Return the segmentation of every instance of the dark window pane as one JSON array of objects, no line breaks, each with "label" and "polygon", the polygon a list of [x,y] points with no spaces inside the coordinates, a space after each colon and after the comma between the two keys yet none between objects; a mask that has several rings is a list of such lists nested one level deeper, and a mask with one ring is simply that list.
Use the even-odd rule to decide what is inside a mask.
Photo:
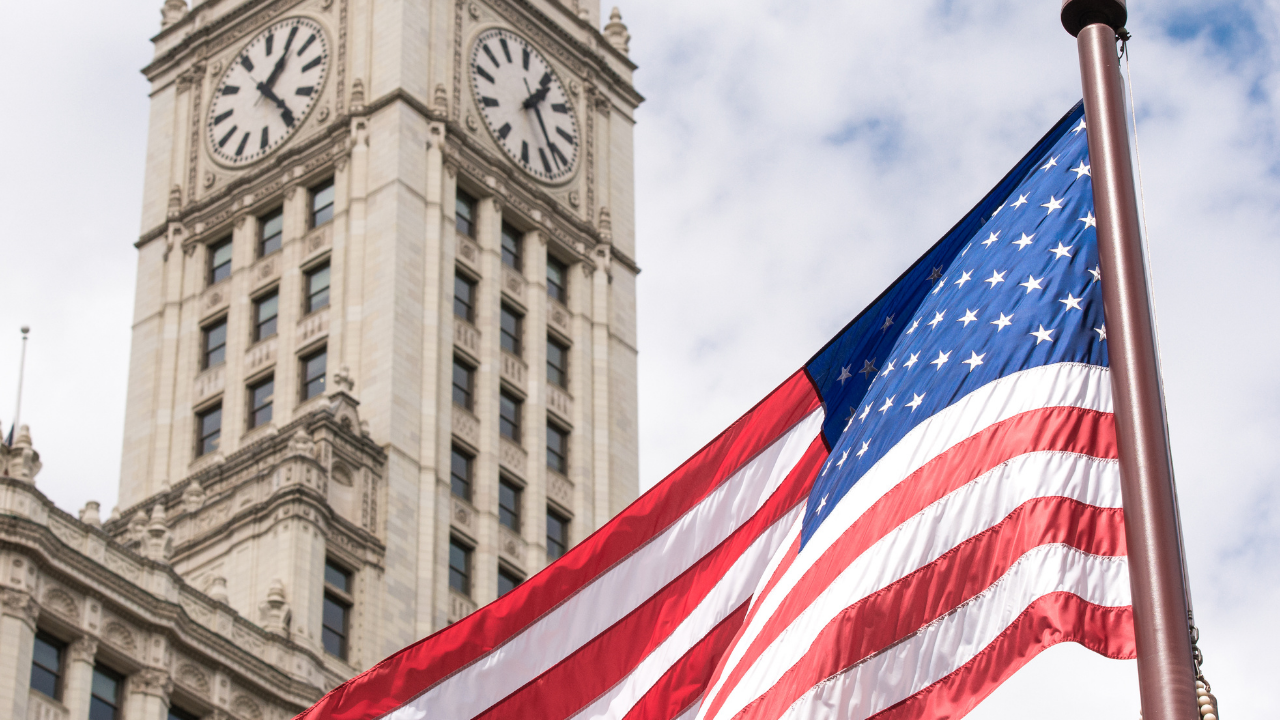
[{"label": "dark window pane", "polygon": [[467,501],[471,501],[472,475],[472,457],[459,452],[455,447],[452,451],[451,460],[451,490],[454,495]]},{"label": "dark window pane", "polygon": [[231,269],[232,244],[229,239],[210,247],[210,284],[216,283],[230,276]]},{"label": "dark window pane", "polygon": [[255,324],[254,341],[260,340],[275,335],[277,330],[278,306],[278,293],[273,293],[260,299],[255,302]]},{"label": "dark window pane", "polygon": [[473,410],[473,383],[474,371],[468,366],[455,358],[453,366],[452,391],[454,403],[469,410]]},{"label": "dark window pane", "polygon": [[204,329],[204,368],[212,367],[225,362],[225,350],[227,331],[227,323],[225,319]]},{"label": "dark window pane", "polygon": [[547,467],[562,474],[567,474],[568,434],[553,425],[548,424],[547,431]]},{"label": "dark window pane", "polygon": [[314,270],[307,274],[307,288],[308,296],[306,306],[306,313],[313,312],[329,305],[330,275],[330,267],[326,264],[324,267]]},{"label": "dark window pane", "polygon": [[302,400],[306,400],[324,393],[327,355],[327,351],[321,351],[303,361],[303,375]]},{"label": "dark window pane", "polygon": [[312,204],[312,211],[311,226],[316,228],[332,219],[335,193],[333,180],[331,179],[311,190]]},{"label": "dark window pane", "polygon": [[95,666],[93,671],[91,703],[89,716],[91,720],[116,720],[119,716],[120,687],[122,680],[118,675],[100,666]]},{"label": "dark window pane", "polygon": [[325,570],[325,582],[335,588],[344,592],[350,592],[350,574],[326,561]]},{"label": "dark window pane", "polygon": [[54,699],[58,699],[59,691],[59,681],[62,668],[62,662],[65,644],[55,638],[39,632],[34,641],[30,687]]},{"label": "dark window pane", "polygon": [[553,340],[549,340],[547,347],[547,381],[552,384],[567,389],[568,383],[567,369],[568,355],[568,348]]},{"label": "dark window pane", "polygon": [[519,231],[503,222],[501,235],[502,255],[502,262],[512,268],[518,270],[522,269],[522,237]]},{"label": "dark window pane", "polygon": [[550,297],[563,303],[567,301],[567,270],[564,264],[552,258],[548,257],[547,262],[547,288],[549,297]]},{"label": "dark window pane", "polygon": [[501,309],[500,326],[500,344],[503,350],[517,356],[521,355],[521,333],[522,317],[504,305]]},{"label": "dark window pane", "polygon": [[198,417],[198,438],[197,457],[216,451],[219,445],[221,422],[221,405],[201,413]]},{"label": "dark window pane", "polygon": [[39,665],[33,664],[30,684],[32,689],[36,690],[52,698],[57,699],[58,683],[58,676]]},{"label": "dark window pane", "polygon": [[450,543],[449,566],[449,586],[454,590],[465,595],[469,596],[471,591],[470,577],[471,551],[456,541],[451,539]]},{"label": "dark window pane", "polygon": [[456,197],[456,228],[458,232],[474,238],[475,208],[475,201],[472,197],[459,190]]},{"label": "dark window pane", "polygon": [[559,558],[566,552],[568,543],[568,520],[552,510],[548,509],[546,521],[547,535],[547,552],[548,560],[552,561]]},{"label": "dark window pane", "polygon": [[274,384],[272,377],[250,388],[250,428],[258,427],[271,421],[273,400]]},{"label": "dark window pane", "polygon": [[326,652],[345,659],[347,655],[346,637],[349,608],[345,603],[330,595],[326,594],[323,601],[322,616],[322,639]]},{"label": "dark window pane", "polygon": [[520,503],[522,492],[520,488],[505,481],[500,481],[499,496],[499,519],[501,524],[517,532],[520,530]]},{"label": "dark window pane", "polygon": [[474,307],[475,283],[455,274],[454,305],[454,314],[470,322],[474,322]]},{"label": "dark window pane", "polygon": [[518,443],[520,439],[520,426],[521,402],[502,392],[500,396],[500,434]]},{"label": "dark window pane", "polygon": [[118,716],[116,707],[94,695],[91,699],[89,716],[89,720],[117,720]]},{"label": "dark window pane", "polygon": [[259,256],[266,256],[280,250],[282,242],[283,214],[282,208],[260,218],[260,233]]},{"label": "dark window pane", "polygon": [[498,575],[498,596],[500,597],[511,591],[522,582],[521,578],[505,570],[500,569]]}]

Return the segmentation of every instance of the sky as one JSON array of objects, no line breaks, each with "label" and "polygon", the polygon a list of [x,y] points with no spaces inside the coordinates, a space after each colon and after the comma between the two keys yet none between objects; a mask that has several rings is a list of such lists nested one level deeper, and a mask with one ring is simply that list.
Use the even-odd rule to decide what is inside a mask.
[{"label": "sky", "polygon": [[[637,114],[636,157],[642,486],[654,484],[793,372],[983,196],[1080,95],[1076,46],[1057,21],[1058,0],[870,2],[866,0],[631,0],[620,9],[631,33],[636,86],[647,99]],[[1204,669],[1229,718],[1271,715],[1280,703],[1280,630],[1270,615],[1280,603],[1280,382],[1274,369],[1280,346],[1274,314],[1280,252],[1280,0],[1131,2],[1131,66],[1151,264],[1173,449]],[[8,4],[0,28],[1,137],[6,138],[0,201],[0,422],[13,420],[21,324],[32,326],[22,413],[45,465],[37,486],[70,513],[92,498],[111,510],[118,480],[146,128],[148,40],[159,28],[159,0]],[[973,719],[1138,717],[1135,664],[1102,659],[1075,645],[1061,645],[1042,654],[973,712]]]}]

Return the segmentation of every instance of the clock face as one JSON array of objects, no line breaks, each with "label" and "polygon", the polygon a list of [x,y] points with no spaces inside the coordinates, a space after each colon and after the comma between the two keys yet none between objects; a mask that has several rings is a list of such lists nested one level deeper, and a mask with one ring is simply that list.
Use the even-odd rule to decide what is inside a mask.
[{"label": "clock face", "polygon": [[226,165],[241,166],[261,159],[278,147],[299,127],[322,90],[329,60],[326,36],[321,27],[314,21],[302,18],[290,18],[275,23],[254,38],[230,63],[213,96],[207,121],[209,146],[215,158]]},{"label": "clock face", "polygon": [[566,179],[575,168],[578,156],[579,136],[576,118],[563,86],[548,63],[524,38],[504,29],[493,29],[485,32],[476,40],[470,60],[472,87],[478,106],[493,137],[522,169],[539,179],[550,182]]}]

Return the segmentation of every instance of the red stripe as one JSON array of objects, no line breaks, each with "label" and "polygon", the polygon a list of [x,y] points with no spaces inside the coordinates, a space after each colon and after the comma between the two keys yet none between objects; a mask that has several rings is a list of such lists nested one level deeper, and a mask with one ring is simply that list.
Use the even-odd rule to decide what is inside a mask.
[{"label": "red stripe", "polygon": [[623,720],[668,720],[677,717],[701,696],[709,685],[710,672],[726,649],[744,620],[749,604],[749,600],[732,612],[670,668],[625,716]]},{"label": "red stripe", "polygon": [[752,543],[805,498],[810,489],[812,480],[828,455],[822,438],[815,438],[805,454],[786,479],[759,510],[717,547],[620,621],[595,637],[568,657],[517,691],[502,699],[476,718],[562,718],[572,715],[627,676],[651,652],[660,645],[701,602]]},{"label": "red stripe", "polygon": [[920,718],[935,720],[957,719],[963,717],[1019,669],[1045,649],[1062,642],[1075,642],[1111,659],[1134,659],[1136,655],[1131,607],[1106,607],[1095,605],[1069,592],[1056,592],[1037,599],[995,640],[953,673],[897,704],[873,716],[874,720],[904,720]]},{"label": "red stripe", "polygon": [[456,671],[481,658],[659,534],[704,499],[735,472],[820,405],[820,399],[803,371],[799,371],[660,483],[553,564],[484,609],[388,657],[360,675],[339,686],[297,717],[337,720],[369,720],[391,712]]},{"label": "red stripe", "polygon": [[1072,407],[1054,407],[1025,412],[990,426],[950,448],[930,461],[892,488],[847,528],[842,534],[808,570],[771,615],[708,706],[707,716],[713,716],[750,666],[773,641],[849,564],[890,531],[932,503],[1011,458],[1031,452],[1056,450],[1109,458],[1117,458],[1113,414]]},{"label": "red stripe", "polygon": [[777,683],[734,717],[741,718],[776,718],[814,686],[898,642],[981,593],[1009,571],[1010,567],[1028,551],[1046,544],[1062,543],[1094,555],[1121,556],[1126,552],[1122,509],[1100,508],[1065,497],[1041,497],[1025,502],[996,525],[964,541],[935,560],[839,612],[822,630],[802,658],[784,673]]}]

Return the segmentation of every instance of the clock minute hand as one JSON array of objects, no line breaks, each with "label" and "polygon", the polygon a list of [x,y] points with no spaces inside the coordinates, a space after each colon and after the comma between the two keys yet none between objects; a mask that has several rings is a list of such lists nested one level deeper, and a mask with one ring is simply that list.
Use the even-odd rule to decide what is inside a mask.
[{"label": "clock minute hand", "polygon": [[[535,104],[533,108],[548,148],[552,148],[552,145],[539,109]],[[559,161],[556,157],[556,153],[552,152],[552,159],[559,168]]]},{"label": "clock minute hand", "polygon": [[274,103],[281,110],[282,118],[287,126],[292,127],[294,123],[294,116],[282,99],[275,95],[271,88],[267,87],[265,83],[259,82],[256,87],[261,92],[263,96]]},{"label": "clock minute hand", "polygon": [[275,84],[283,70],[287,60],[292,42],[297,32],[297,27],[295,26],[288,35],[284,48],[282,50],[280,59],[276,63],[272,72],[264,83],[268,89],[273,89]]}]

